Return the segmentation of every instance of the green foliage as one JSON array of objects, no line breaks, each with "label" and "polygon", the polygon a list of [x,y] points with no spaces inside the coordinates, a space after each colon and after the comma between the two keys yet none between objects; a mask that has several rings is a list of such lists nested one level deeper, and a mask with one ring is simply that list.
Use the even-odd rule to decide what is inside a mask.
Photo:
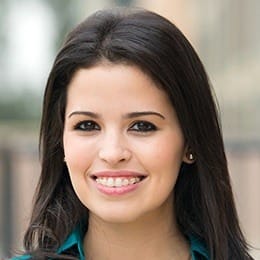
[{"label": "green foliage", "polygon": [[39,120],[41,111],[41,102],[37,96],[31,93],[30,94],[26,93],[23,94],[18,96],[8,97],[3,98],[2,96],[0,99],[0,121],[26,120],[30,120],[34,121]]}]

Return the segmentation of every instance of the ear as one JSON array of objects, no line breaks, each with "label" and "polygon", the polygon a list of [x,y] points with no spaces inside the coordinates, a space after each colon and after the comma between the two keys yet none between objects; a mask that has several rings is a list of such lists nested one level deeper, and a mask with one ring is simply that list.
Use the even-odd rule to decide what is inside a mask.
[{"label": "ear", "polygon": [[190,147],[187,145],[185,148],[183,156],[183,162],[188,163],[186,164],[191,164],[195,162],[196,160],[195,156]]}]

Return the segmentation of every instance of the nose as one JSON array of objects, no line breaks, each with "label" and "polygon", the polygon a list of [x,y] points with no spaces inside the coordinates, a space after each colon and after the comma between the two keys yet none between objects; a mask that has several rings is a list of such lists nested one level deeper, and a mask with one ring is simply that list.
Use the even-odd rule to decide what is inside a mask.
[{"label": "nose", "polygon": [[114,166],[120,163],[129,161],[132,155],[131,151],[130,150],[127,146],[126,141],[125,143],[122,137],[121,137],[117,134],[107,134],[103,139],[101,143],[100,144],[99,154],[98,154],[100,159],[105,162],[111,166]]}]

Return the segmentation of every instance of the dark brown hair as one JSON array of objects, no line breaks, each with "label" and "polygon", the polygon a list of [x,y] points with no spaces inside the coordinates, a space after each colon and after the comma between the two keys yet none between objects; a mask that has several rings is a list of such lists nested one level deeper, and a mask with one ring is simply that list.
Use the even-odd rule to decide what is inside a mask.
[{"label": "dark brown hair", "polygon": [[[144,10],[117,9],[97,12],[78,25],[67,37],[62,49],[59,51],[48,79],[44,99],[41,130],[42,171],[38,186],[30,224],[24,239],[25,250],[39,259],[54,255],[57,249],[76,225],[84,219],[87,223],[88,211],[80,202],[73,190],[67,169],[63,161],[64,155],[62,140],[67,87],[75,72],[80,68],[90,68],[104,61],[134,65],[138,67],[153,79],[168,95],[176,112],[186,141],[196,156],[196,162],[190,166],[183,163],[175,188],[175,199],[174,206],[179,227],[184,236],[194,236],[201,240],[207,248],[211,259],[217,260],[240,259],[252,259],[247,252],[248,248],[239,226],[230,183],[222,136],[215,104],[207,75],[199,58],[189,42],[175,25],[157,14]],[[71,259],[68,255],[61,259]]]}]

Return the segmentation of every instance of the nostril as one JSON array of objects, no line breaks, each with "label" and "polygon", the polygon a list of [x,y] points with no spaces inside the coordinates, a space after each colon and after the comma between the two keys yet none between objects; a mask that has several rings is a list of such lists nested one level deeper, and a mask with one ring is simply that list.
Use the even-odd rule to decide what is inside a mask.
[{"label": "nostril", "polygon": [[125,162],[130,160],[131,158],[131,151],[127,149],[129,148],[123,146],[119,144],[109,143],[111,144],[104,145],[101,147],[98,153],[99,158],[107,163],[111,165],[114,165],[118,163],[125,163]]}]

